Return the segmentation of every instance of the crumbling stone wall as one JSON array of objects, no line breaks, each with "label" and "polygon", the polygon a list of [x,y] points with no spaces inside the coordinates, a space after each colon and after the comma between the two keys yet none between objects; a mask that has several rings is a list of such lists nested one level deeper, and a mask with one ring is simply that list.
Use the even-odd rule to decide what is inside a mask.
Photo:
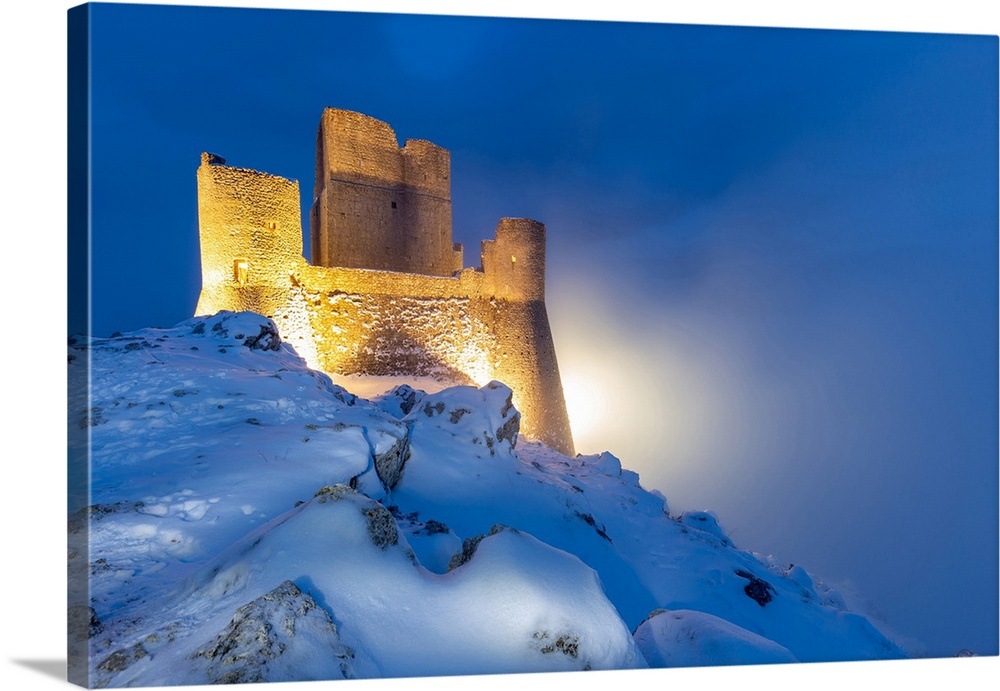
[{"label": "crumbling stone wall", "polygon": [[448,151],[427,141],[410,139],[401,150],[394,131],[385,123],[359,113],[327,108],[322,116],[317,137],[317,166],[311,220],[312,260],[317,266],[339,266],[449,276],[461,262],[461,248],[453,246],[450,191],[450,155]]},{"label": "crumbling stone wall", "polygon": [[[355,210],[362,225],[367,217],[374,242],[367,245],[361,225],[347,234],[368,266],[308,264],[302,255],[297,183],[284,178],[227,166],[220,158],[204,153],[198,175],[203,288],[195,314],[213,314],[221,309],[254,311],[274,319],[281,334],[314,368],[337,374],[430,376],[447,383],[482,385],[496,378],[511,387],[521,417],[521,432],[572,455],[573,444],[544,298],[545,226],[534,220],[505,218],[499,222],[494,239],[482,242],[481,268],[460,270],[461,256],[451,244],[450,201],[446,151],[426,142],[408,142],[401,154],[389,125],[359,114],[326,109],[320,129],[317,160],[317,200],[312,213],[339,214],[341,209]],[[398,245],[378,245],[384,214],[375,208],[401,191],[396,188],[358,186],[362,167],[368,173],[409,180],[410,189],[432,191],[448,204],[446,243],[435,240],[444,223],[442,214],[429,212]],[[320,219],[312,232],[314,251],[317,236],[338,230]],[[407,271],[398,269],[399,258],[380,260],[382,253],[403,252]],[[331,192],[329,175],[339,175]],[[361,162],[353,168],[348,164],[357,155]],[[347,246],[328,242],[326,249]]]}]

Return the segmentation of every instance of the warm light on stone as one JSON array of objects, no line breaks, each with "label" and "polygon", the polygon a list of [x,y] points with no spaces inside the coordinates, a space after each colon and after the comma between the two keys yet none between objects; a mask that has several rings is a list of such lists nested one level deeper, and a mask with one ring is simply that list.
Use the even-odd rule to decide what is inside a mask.
[{"label": "warm light on stone", "polygon": [[250,310],[273,318],[281,334],[313,368],[340,375],[432,377],[449,383],[482,385],[494,379],[509,385],[522,416],[521,431],[571,455],[574,449],[544,298],[545,226],[535,220],[506,218],[499,222],[494,239],[482,241],[481,268],[462,268],[462,246],[452,243],[449,152],[428,142],[409,139],[401,150],[390,126],[363,114],[327,108],[323,114],[318,134],[315,197],[311,215],[312,266],[303,259],[298,182],[260,172],[227,166],[221,157],[205,153],[197,172],[203,286],[195,314],[208,315],[223,310]]}]

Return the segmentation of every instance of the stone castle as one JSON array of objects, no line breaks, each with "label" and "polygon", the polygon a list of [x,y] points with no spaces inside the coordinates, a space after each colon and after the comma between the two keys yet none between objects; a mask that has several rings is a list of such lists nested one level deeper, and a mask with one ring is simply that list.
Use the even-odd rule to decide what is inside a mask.
[{"label": "stone castle", "polygon": [[318,130],[315,188],[310,223],[312,265],[303,258],[299,184],[295,181],[257,171],[227,166],[222,158],[205,152],[197,172],[202,284],[196,315],[209,315],[221,310],[248,310],[272,317],[282,335],[313,368],[339,375],[430,377],[446,383],[483,385],[494,378],[512,387],[523,433],[572,456],[573,443],[544,300],[545,225],[529,219],[501,218],[493,240],[482,241],[480,268],[463,268],[463,246],[452,242],[449,151],[424,140],[407,140],[401,149],[390,125],[357,112],[326,108]]}]

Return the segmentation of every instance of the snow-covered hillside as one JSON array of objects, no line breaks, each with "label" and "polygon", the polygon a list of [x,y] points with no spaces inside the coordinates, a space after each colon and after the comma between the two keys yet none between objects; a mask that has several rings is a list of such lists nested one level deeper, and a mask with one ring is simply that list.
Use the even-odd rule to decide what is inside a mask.
[{"label": "snow-covered hillside", "polygon": [[709,511],[672,516],[661,493],[642,489],[638,478],[609,453],[571,458],[518,436],[519,417],[507,388],[499,383],[425,393],[402,384],[379,396],[362,400],[304,365],[267,319],[246,312],[185,321],[171,329],[148,329],[106,339],[78,339],[69,345],[70,373],[90,357],[92,398],[70,409],[71,422],[91,433],[91,495],[69,518],[71,589],[88,586],[70,638],[89,641],[89,656],[74,662],[88,667],[90,685],[133,686],[867,659],[903,657],[903,652],[799,566],[780,565],[735,547]]}]

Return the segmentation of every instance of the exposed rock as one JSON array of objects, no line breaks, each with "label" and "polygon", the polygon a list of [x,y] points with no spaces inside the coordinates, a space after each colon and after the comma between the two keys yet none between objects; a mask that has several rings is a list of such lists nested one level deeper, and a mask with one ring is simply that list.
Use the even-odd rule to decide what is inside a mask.
[{"label": "exposed rock", "polygon": [[481,534],[463,540],[462,550],[453,556],[448,565],[448,571],[451,571],[461,566],[467,562],[473,557],[478,546],[481,541],[485,536]]},{"label": "exposed rock", "polygon": [[497,524],[491,527],[488,535],[479,534],[464,540],[461,551],[453,556],[448,566],[448,571],[451,571],[461,566],[470,560],[474,555],[479,544],[485,537],[494,535],[503,531],[512,531],[516,532],[516,530],[507,526]]},{"label": "exposed rock", "polygon": [[571,658],[577,658],[579,653],[579,636],[567,633],[559,634],[551,634],[545,630],[534,633],[533,638],[536,646],[539,651],[544,654],[552,653],[558,651]]},{"label": "exposed rock", "polygon": [[611,538],[606,533],[604,525],[598,525],[592,514],[575,511],[575,515],[594,529],[598,535],[609,542],[612,542]]},{"label": "exposed rock", "polygon": [[402,418],[409,414],[426,394],[422,391],[413,389],[410,385],[403,384],[397,386],[385,394],[370,399],[379,409],[397,418]]},{"label": "exposed rock", "polygon": [[250,349],[270,351],[276,351],[280,349],[282,341],[277,329],[273,322],[268,319],[268,323],[260,325],[260,333],[256,336],[249,336],[244,339],[244,345]]},{"label": "exposed rock", "polygon": [[744,588],[746,595],[757,602],[762,608],[773,599],[774,589],[770,584],[748,572],[743,570],[736,570],[735,574],[750,581]]},{"label": "exposed rock", "polygon": [[404,466],[410,455],[410,439],[408,429],[390,448],[380,453],[373,452],[373,462],[377,475],[387,489],[392,489],[401,478]]},{"label": "exposed rock", "polygon": [[426,535],[445,534],[449,532],[447,525],[439,521],[432,519],[428,519],[424,524],[423,530]]},{"label": "exposed rock", "polygon": [[[404,420],[416,428],[435,427],[451,437],[466,440],[483,447],[494,457],[499,454],[508,455],[515,447],[520,429],[520,414],[513,405],[513,394],[510,388],[501,383],[494,381],[480,388],[472,386],[459,386],[437,393],[424,395],[420,402]],[[482,459],[483,454],[475,454]]]},{"label": "exposed rock", "polygon": [[342,387],[338,385],[331,385],[331,389],[335,398],[342,403],[349,406],[354,406],[359,398]]},{"label": "exposed rock", "polygon": [[380,503],[363,510],[368,522],[368,533],[373,543],[383,550],[398,544],[398,529],[391,513]]},{"label": "exposed rock", "polygon": [[97,665],[97,669],[104,672],[114,673],[125,670],[137,661],[148,656],[149,654],[141,643],[136,643],[130,647],[117,650],[112,653]]},{"label": "exposed rock", "polygon": [[419,512],[402,513],[397,505],[391,505],[386,508],[395,520],[398,526],[415,534],[433,535],[451,532],[448,526],[442,522],[431,518],[424,522],[419,519]]},{"label": "exposed rock", "polygon": [[331,658],[338,660],[342,678],[353,678],[350,662],[354,651],[340,643],[337,630],[329,614],[317,605],[316,601],[290,581],[286,580],[269,592],[238,609],[227,627],[211,641],[191,655],[192,659],[202,658],[210,662],[206,671],[210,683],[246,683],[303,680],[311,677],[296,664],[282,663],[281,656],[289,656],[295,648],[295,659],[314,658],[321,667]]},{"label": "exposed rock", "polygon": [[515,448],[517,439],[520,429],[520,413],[514,408],[512,400],[513,393],[507,386],[495,381],[491,381],[483,388],[493,391],[501,391],[506,390],[507,394],[505,402],[500,411],[500,416],[505,420],[501,426],[496,429],[495,436],[498,441],[509,441],[511,449]]},{"label": "exposed rock", "polygon": [[358,494],[356,490],[342,483],[323,487],[315,493],[314,498],[318,499],[319,503],[324,503],[327,501],[337,501],[345,496]]},{"label": "exposed rock", "polygon": [[453,424],[457,424],[463,415],[473,412],[469,409],[465,408],[459,408],[450,412],[449,421]]},{"label": "exposed rock", "polygon": [[520,428],[520,414],[515,410],[513,414],[496,430],[496,439],[499,441],[508,441],[512,449],[515,447]]},{"label": "exposed rock", "polygon": [[439,401],[434,404],[428,403],[424,406],[423,411],[427,417],[432,417],[435,415],[435,411],[438,415],[443,413],[445,409],[445,405],[443,401]]}]

